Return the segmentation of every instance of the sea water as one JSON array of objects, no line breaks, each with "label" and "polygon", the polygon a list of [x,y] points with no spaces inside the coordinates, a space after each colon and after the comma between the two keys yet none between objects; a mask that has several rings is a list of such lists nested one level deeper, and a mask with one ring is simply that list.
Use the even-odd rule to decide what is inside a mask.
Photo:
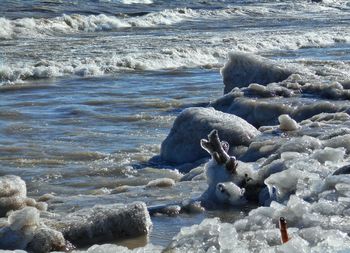
[{"label": "sea water", "polygon": [[[84,196],[95,195],[107,195],[120,186],[142,186],[154,179],[167,177],[179,180],[181,175],[172,164],[158,163],[150,158],[159,154],[161,142],[165,139],[177,115],[185,108],[193,106],[204,106],[223,95],[222,77],[219,70],[226,63],[230,51],[240,51],[257,54],[301,69],[305,68],[324,73],[333,82],[340,76],[349,76],[350,47],[349,2],[325,0],[320,3],[309,1],[164,1],[156,0],[42,1],[36,0],[28,1],[2,0],[0,7],[0,175],[14,174],[20,176],[27,182],[28,196],[36,198],[48,192],[62,198],[76,198],[72,203],[57,207],[57,211],[72,211],[95,203],[85,202]],[[236,210],[229,214],[225,211],[178,217],[153,217],[154,231],[150,238],[152,243],[165,246],[182,226],[199,223],[203,218],[218,216],[227,222],[244,214]],[[154,202],[151,190],[147,198]],[[138,200],[136,196],[123,201]],[[108,203],[103,197],[99,204]],[[169,202],[176,197],[169,194]],[[135,242],[126,242],[130,247]]]}]

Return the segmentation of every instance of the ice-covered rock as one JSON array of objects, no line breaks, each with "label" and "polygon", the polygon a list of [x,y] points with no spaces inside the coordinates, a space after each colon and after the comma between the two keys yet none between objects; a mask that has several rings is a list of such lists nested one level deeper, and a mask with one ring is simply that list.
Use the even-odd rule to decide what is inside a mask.
[{"label": "ice-covered rock", "polygon": [[0,230],[0,249],[14,250],[15,249],[25,249],[26,245],[32,240],[35,231],[39,225],[39,211],[32,207],[26,207],[20,210],[14,211],[8,218],[8,226],[2,227]]},{"label": "ice-covered rock", "polygon": [[22,208],[26,206],[26,195],[27,193],[26,189],[26,185],[25,183],[20,177],[12,175],[5,175],[7,176],[0,177],[0,217],[1,217],[5,216],[8,211],[13,210],[17,210]]},{"label": "ice-covered rock", "polygon": [[256,83],[265,85],[269,83],[279,82],[289,77],[293,72],[293,71],[286,69],[286,68],[275,63],[266,61],[261,58],[254,55],[239,52],[229,53],[229,60],[221,70],[221,73],[223,77],[223,81],[225,85],[224,93],[230,92],[233,88],[238,87],[242,87],[247,86],[252,83]]},{"label": "ice-covered rock", "polygon": [[66,245],[66,242],[62,234],[63,233],[61,233],[57,231],[46,227],[42,227],[42,228],[37,229],[34,234],[33,239],[29,242],[27,246],[27,250],[30,252],[41,253],[45,253],[53,251],[65,250],[64,249]]},{"label": "ice-covered rock", "polygon": [[227,141],[232,148],[230,151],[235,154],[239,153],[239,147],[247,147],[253,138],[260,133],[257,129],[242,119],[236,116],[223,113],[212,108],[196,108],[195,107],[186,109],[177,117],[169,134],[163,142],[161,146],[161,158],[166,161],[179,164],[193,162],[209,155],[200,147],[200,140],[208,135],[213,129],[217,129],[221,138]]},{"label": "ice-covered rock", "polygon": [[90,245],[95,242],[112,240],[116,238],[132,237],[149,234],[152,224],[146,205],[142,202],[136,202],[128,205],[119,204],[99,206],[95,206],[92,208],[86,208],[67,215],[57,217],[53,220],[46,222],[48,226],[63,233],[65,239],[71,242],[75,245]]},{"label": "ice-covered rock", "polygon": [[37,202],[33,199],[27,197],[27,193],[26,184],[20,177],[13,175],[7,175],[0,177],[0,217],[4,217],[9,211],[21,209],[27,206],[35,207],[40,210],[47,210],[47,205],[41,202]]}]

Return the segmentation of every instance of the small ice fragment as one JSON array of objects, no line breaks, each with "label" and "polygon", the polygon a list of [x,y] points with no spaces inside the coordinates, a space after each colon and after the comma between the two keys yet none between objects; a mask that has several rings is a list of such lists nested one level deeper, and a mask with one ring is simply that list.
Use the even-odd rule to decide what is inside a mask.
[{"label": "small ice fragment", "polygon": [[278,117],[278,120],[280,124],[280,129],[283,131],[294,131],[299,129],[300,127],[300,125],[293,119],[288,115],[287,114],[283,114]]}]

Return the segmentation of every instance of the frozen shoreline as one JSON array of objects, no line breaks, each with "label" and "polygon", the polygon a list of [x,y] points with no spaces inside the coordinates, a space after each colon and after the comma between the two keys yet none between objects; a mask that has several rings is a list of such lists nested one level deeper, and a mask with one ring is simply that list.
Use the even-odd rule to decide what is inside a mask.
[{"label": "frozen shoreline", "polygon": [[[216,109],[228,113],[237,114],[258,128],[258,133],[236,153],[241,163],[254,168],[258,180],[265,183],[267,190],[274,194],[272,199],[263,206],[253,210],[248,215],[231,224],[222,223],[217,219],[206,219],[201,224],[182,229],[166,248],[149,244],[142,248],[130,250],[124,247],[113,245],[92,246],[87,252],[109,251],[132,252],[179,252],[187,251],[220,252],[232,249],[248,252],[337,252],[350,248],[350,224],[347,217],[350,213],[350,177],[345,169],[339,176],[332,173],[349,164],[350,142],[350,122],[348,98],[350,85],[347,79],[340,79],[330,84],[317,75],[305,75],[301,74],[292,74],[284,80],[266,85],[258,84],[250,84],[233,90],[212,103]],[[53,197],[48,199],[49,209],[63,213],[69,206],[73,207],[76,200],[80,206],[90,207],[100,202],[121,202],[130,199],[145,201],[148,205],[169,203],[166,198],[160,201],[147,201],[147,191],[151,190],[153,196],[178,196],[178,200],[195,197],[201,194],[206,186],[202,168],[196,168],[183,177],[185,181],[181,182],[181,176],[173,174],[175,185],[170,181],[148,183],[151,186],[120,188],[103,196],[74,196],[70,198]],[[291,240],[281,246],[277,225],[280,215],[286,217],[289,227]],[[199,127],[191,130],[187,127],[178,127],[190,121],[181,121],[177,125],[179,138],[192,135],[190,131],[201,129],[200,135],[207,135],[208,129]],[[237,70],[224,72],[230,74],[240,72],[238,68],[246,65],[240,63],[237,68],[233,60],[224,67]],[[199,124],[206,124],[206,115],[195,112],[187,117],[199,117]],[[249,56],[249,65],[256,70],[261,63],[260,57],[254,64],[254,56]],[[183,187],[189,188],[183,192],[192,192],[193,196],[182,196]],[[245,55],[234,54],[230,57],[241,57],[240,62],[246,60]],[[297,122],[285,117],[278,117],[282,114],[290,114]],[[238,139],[228,140],[233,147],[239,143]],[[240,79],[231,78],[234,86]],[[168,149],[173,149],[168,142]],[[229,130],[221,129],[223,133]],[[240,134],[238,138],[245,138]]]}]

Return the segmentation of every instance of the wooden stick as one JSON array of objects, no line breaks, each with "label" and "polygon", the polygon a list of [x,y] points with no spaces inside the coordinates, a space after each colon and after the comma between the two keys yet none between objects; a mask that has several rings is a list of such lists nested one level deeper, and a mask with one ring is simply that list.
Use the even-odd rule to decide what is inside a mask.
[{"label": "wooden stick", "polygon": [[231,157],[228,155],[229,145],[226,141],[220,141],[219,137],[218,132],[215,128],[214,130],[212,130],[208,136],[208,140],[204,139],[201,140],[201,145],[203,149],[205,149],[208,153],[212,155],[213,159],[219,164],[224,164],[227,170],[231,172],[231,173],[235,173],[236,171],[237,163],[235,157]]},{"label": "wooden stick", "polygon": [[279,227],[281,235],[281,242],[282,244],[287,242],[289,239],[287,229],[287,223],[285,218],[284,217],[280,217],[279,222]]}]

